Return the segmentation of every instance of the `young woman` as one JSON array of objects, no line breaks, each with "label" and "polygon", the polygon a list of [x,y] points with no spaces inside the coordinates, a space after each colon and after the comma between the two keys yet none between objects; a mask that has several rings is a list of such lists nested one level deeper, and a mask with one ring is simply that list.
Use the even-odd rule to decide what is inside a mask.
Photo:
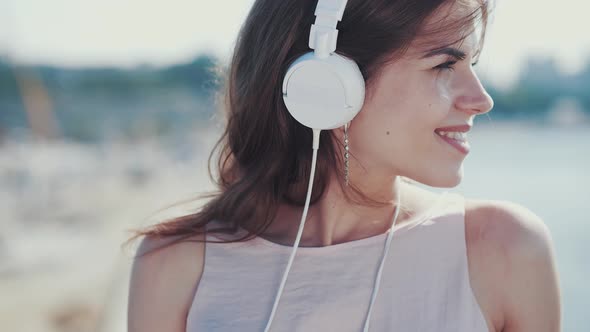
[{"label": "young woman", "polygon": [[[542,220],[522,206],[505,201],[467,199],[456,192],[439,194],[415,186],[414,181],[434,187],[452,188],[462,181],[464,159],[469,151],[465,133],[472,129],[474,117],[490,112],[494,104],[472,69],[482,49],[490,6],[485,0],[349,0],[338,28],[337,52],[357,62],[366,85],[362,110],[345,126],[322,131],[309,210],[302,233],[298,233],[312,162],[312,133],[288,113],[280,90],[286,71],[294,59],[309,51],[308,43],[317,0],[256,0],[240,33],[225,86],[226,129],[219,143],[218,191],[197,213],[158,224],[137,233],[143,238],[133,265],[129,295],[128,324],[130,332],[169,331],[461,331],[552,332],[560,330],[560,298],[551,237]],[[285,271],[296,240],[299,246],[287,280]]]}]

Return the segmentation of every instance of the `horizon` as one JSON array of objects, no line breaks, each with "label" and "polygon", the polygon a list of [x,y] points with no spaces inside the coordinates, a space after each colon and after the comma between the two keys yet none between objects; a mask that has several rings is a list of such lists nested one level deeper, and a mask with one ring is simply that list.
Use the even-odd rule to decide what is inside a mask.
[{"label": "horizon", "polygon": [[[209,54],[226,61],[229,57],[237,33],[254,0],[237,1],[221,0],[214,2],[180,0],[164,3],[144,3],[137,0],[129,0],[124,3],[116,0],[105,0],[89,4],[68,0],[55,0],[50,3],[33,0],[3,0],[0,4],[0,21],[5,22],[0,30],[0,55],[15,63],[49,65],[69,68],[74,67],[103,67],[134,68],[144,66],[163,67],[189,61],[202,54]],[[576,23],[584,20],[584,5],[571,0],[564,0],[560,8],[569,8],[560,13],[553,4],[523,0],[512,2],[498,0],[492,15],[480,61],[476,68],[482,77],[499,86],[506,86],[512,84],[529,58],[554,58],[559,70],[564,74],[573,73],[590,64],[590,36],[577,28]],[[554,24],[547,24],[547,18],[551,18]],[[533,7],[536,15],[528,15]],[[528,24],[521,24],[524,18]]]}]

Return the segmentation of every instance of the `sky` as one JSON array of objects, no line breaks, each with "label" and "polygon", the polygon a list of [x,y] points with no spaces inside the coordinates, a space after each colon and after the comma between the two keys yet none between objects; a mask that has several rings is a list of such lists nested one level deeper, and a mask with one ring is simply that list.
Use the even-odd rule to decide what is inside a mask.
[{"label": "sky", "polygon": [[[0,54],[19,62],[55,64],[69,66],[134,66],[140,64],[164,65],[188,61],[198,54],[206,51],[227,59],[231,51],[236,35],[254,0],[102,0],[98,1],[80,0],[0,0]],[[490,80],[500,85],[507,85],[514,81],[526,55],[555,57],[560,68],[566,72],[574,72],[586,64],[590,57],[590,25],[587,15],[590,3],[585,0],[542,1],[536,0],[496,0],[496,9],[486,38],[486,42],[477,70]]]}]

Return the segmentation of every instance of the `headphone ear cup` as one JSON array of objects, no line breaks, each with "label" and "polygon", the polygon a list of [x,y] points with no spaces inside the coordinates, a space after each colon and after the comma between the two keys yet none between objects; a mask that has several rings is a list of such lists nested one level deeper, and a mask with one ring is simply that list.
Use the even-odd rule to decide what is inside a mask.
[{"label": "headphone ear cup", "polygon": [[286,108],[295,119],[305,126],[315,129],[325,130],[340,127],[352,120],[361,109],[365,99],[365,81],[357,64],[350,59],[335,53],[325,58],[318,58],[312,51],[300,57],[290,65],[284,78],[282,90]]}]

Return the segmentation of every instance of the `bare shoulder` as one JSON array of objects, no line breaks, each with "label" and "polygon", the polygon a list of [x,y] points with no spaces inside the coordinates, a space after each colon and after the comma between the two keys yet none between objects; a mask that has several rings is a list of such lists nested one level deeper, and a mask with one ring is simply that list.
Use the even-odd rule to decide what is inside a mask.
[{"label": "bare shoulder", "polygon": [[552,238],[549,229],[541,218],[526,207],[509,201],[489,200],[468,200],[465,206],[466,237],[471,281],[475,296],[485,312],[489,321],[496,331],[512,332],[541,331],[560,331],[561,310],[559,285]]},{"label": "bare shoulder", "polygon": [[133,262],[129,290],[128,313],[128,332],[140,331],[144,332],[157,331],[185,332],[186,328],[186,318],[203,271],[205,247],[205,243],[194,240],[204,241],[204,234],[199,234],[170,245],[176,238],[143,238],[138,248]]}]

